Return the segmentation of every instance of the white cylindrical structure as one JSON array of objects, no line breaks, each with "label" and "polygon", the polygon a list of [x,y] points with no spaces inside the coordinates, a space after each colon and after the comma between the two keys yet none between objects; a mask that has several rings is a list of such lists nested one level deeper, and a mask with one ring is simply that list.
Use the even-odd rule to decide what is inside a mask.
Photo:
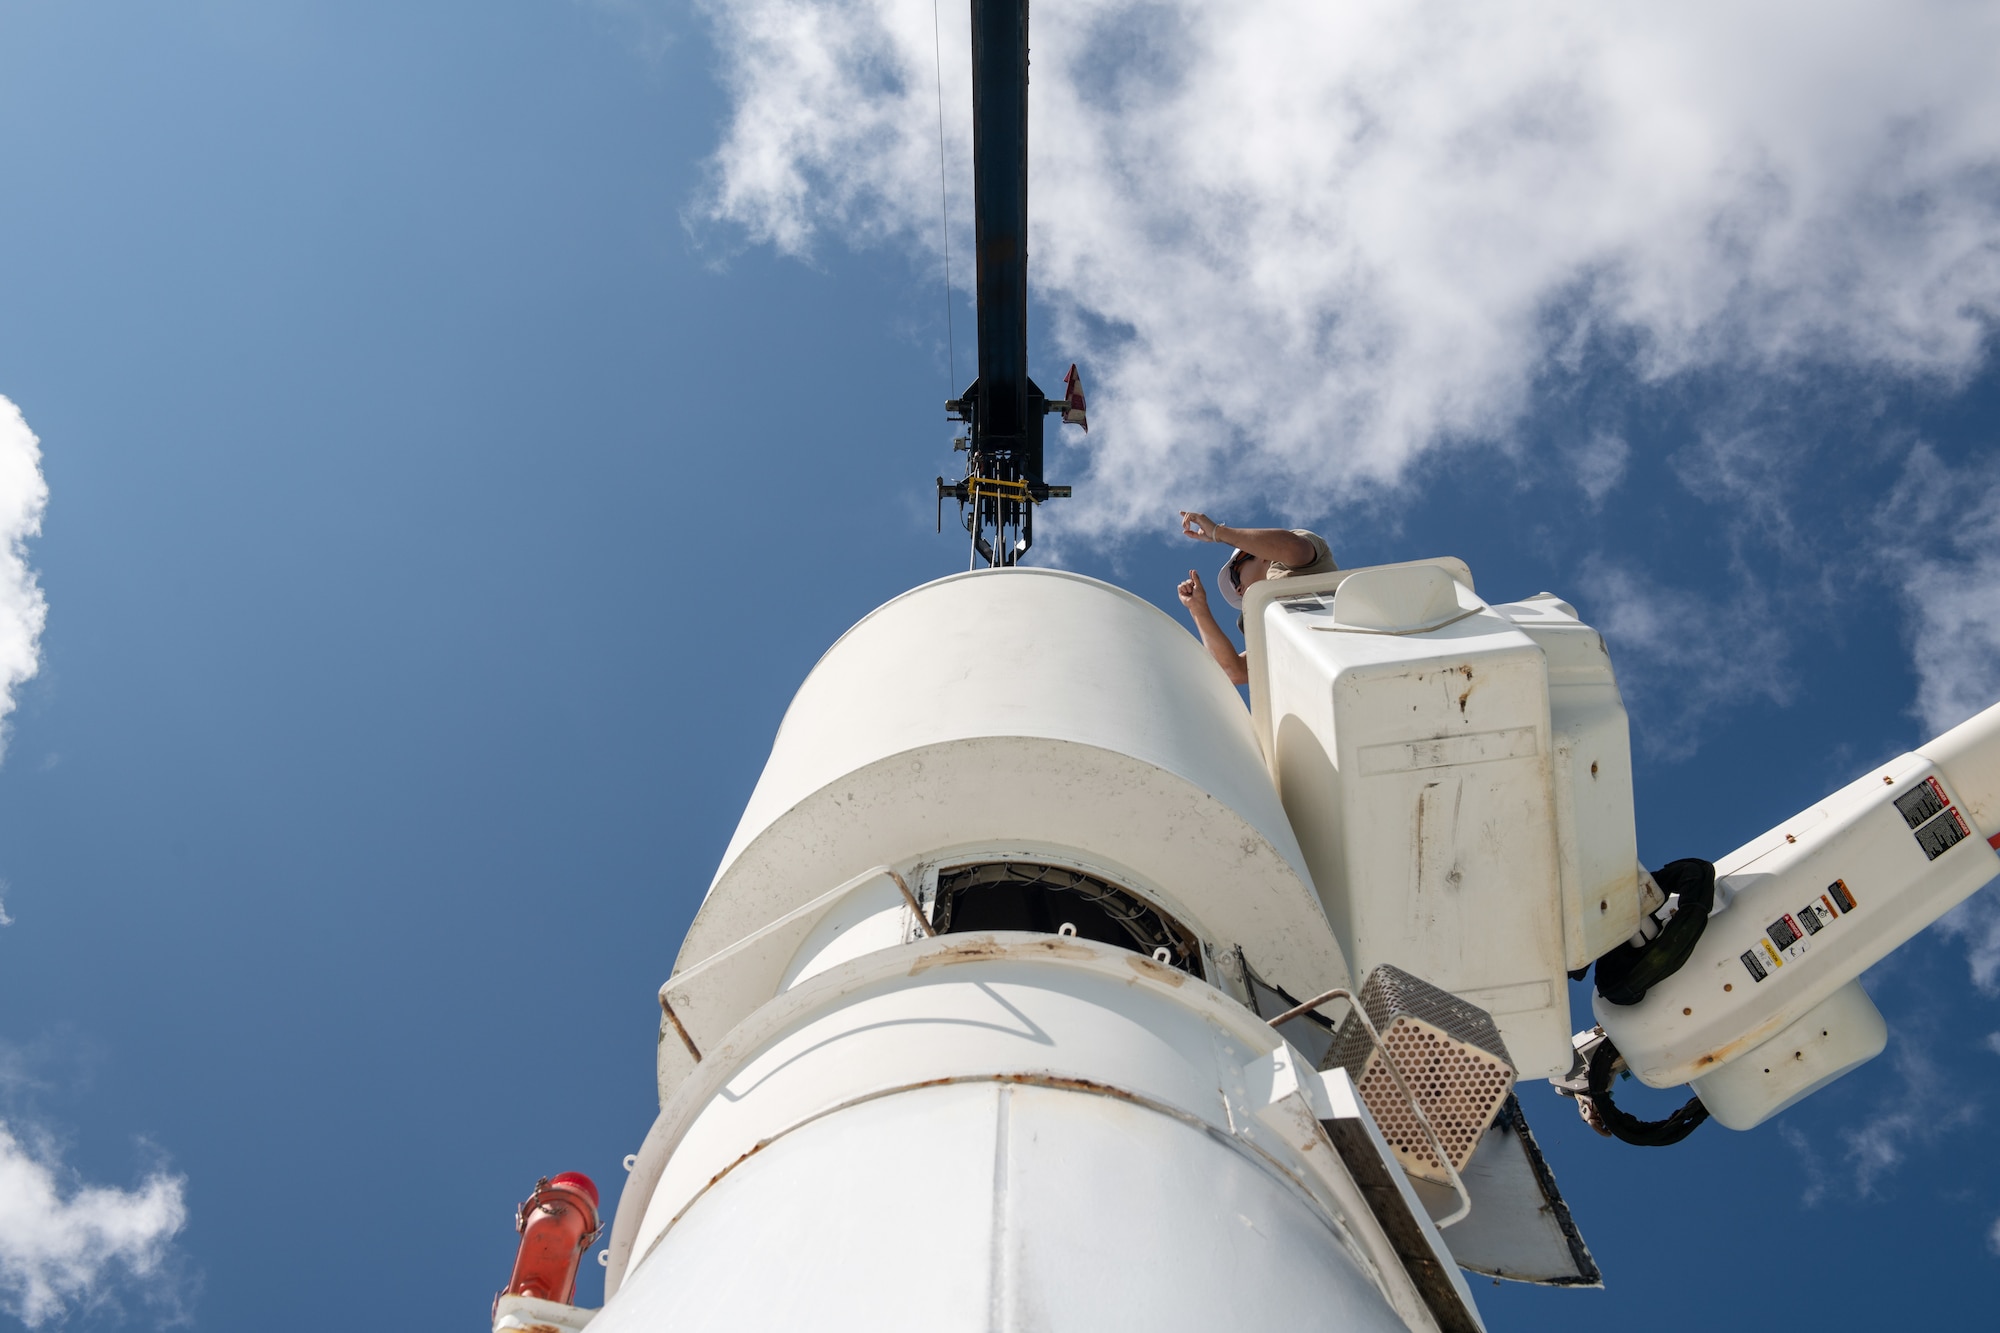
[{"label": "white cylindrical structure", "polygon": [[[1250,1004],[1253,981],[1304,998],[1351,981],[1238,698],[1197,642],[1152,605],[1106,584],[1056,571],[1016,569],[964,574],[922,587],[876,610],[832,647],[801,688],[662,996],[661,1114],[635,1160],[610,1239],[604,1333],[678,1330],[1099,1328],[1153,1325],[1476,1331],[1478,1318],[1436,1232],[1379,1141],[1353,1175],[1319,1121],[1349,1115]],[[1047,916],[1034,926],[978,926],[979,913]],[[1375,1213],[1400,1210],[1393,1235]]]},{"label": "white cylindrical structure", "polygon": [[[913,590],[871,613],[830,648],[801,687],[780,727],[769,760],[678,958],[676,972],[689,970],[844,881],[875,866],[897,867],[913,885],[925,867],[984,859],[1049,862],[1083,871],[1137,894],[1218,948],[1237,949],[1261,977],[1298,997],[1349,983],[1348,968],[1316,897],[1241,701],[1193,638],[1153,605],[1108,584],[1058,571],[1016,568],[960,574]],[[660,1050],[663,1097],[691,1065],[670,1032]]]},{"label": "white cylindrical structure", "polygon": [[[1400,1330],[1404,1328],[1323,1220],[1259,1165],[1192,1125],[1121,1100],[1040,1086],[982,1082],[921,1089],[864,1104],[786,1136],[723,1179],[592,1324],[597,1333],[656,1333],[685,1329],[845,1329],[925,1333],[1000,1330],[1236,1327],[1254,1310],[1254,1327]],[[1076,1206],[1080,1190],[1119,1199],[1121,1216]],[[801,1195],[842,1201],[833,1215],[798,1206]]]},{"label": "white cylindrical structure", "polygon": [[1016,568],[961,574],[917,588],[874,611],[831,647],[800,688],[680,957],[690,964],[786,909],[871,866],[994,848],[1077,853],[1183,917],[1246,947],[1265,975],[1301,989],[1339,985],[1345,973],[1239,698],[1188,633],[1148,602],[1111,585],[1060,571]]},{"label": "white cylindrical structure", "polygon": [[635,1227],[621,1203],[602,1333],[661,1333],[682,1328],[886,1330],[1252,1326],[1323,1328],[1367,1332],[1437,1327],[1364,1198],[1318,1133],[1308,1070],[1254,1013],[1181,972],[1115,947],[1057,936],[973,935],[942,937],[849,960],[803,982],[757,1012],[678,1089],[640,1154],[632,1177],[651,1191]]}]

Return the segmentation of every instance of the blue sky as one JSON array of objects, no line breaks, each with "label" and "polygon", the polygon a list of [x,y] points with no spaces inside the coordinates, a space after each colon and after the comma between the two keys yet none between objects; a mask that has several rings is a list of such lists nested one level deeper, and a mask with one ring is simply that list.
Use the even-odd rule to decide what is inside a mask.
[{"label": "blue sky", "polygon": [[[47,603],[38,641],[25,575],[0,567],[0,674],[19,661],[0,787],[0,1183],[0,1327],[348,1328],[359,1298],[411,1327],[478,1328],[512,1258],[511,1209],[538,1174],[583,1168],[612,1190],[653,1114],[654,999],[795,687],[834,636],[895,592],[964,565],[963,545],[932,531],[931,477],[950,468],[929,8],[884,0],[649,3],[0,3],[0,396],[0,513]],[[1174,506],[1314,525],[1349,565],[1451,552],[1498,598],[1555,590],[1608,633],[1634,721],[1642,856],[1718,855],[2000,694],[2000,540],[1993,318],[2000,305],[2000,116],[1990,115],[1993,6],[1857,6],[1807,25],[1791,5],[1636,22],[1558,6],[1503,20],[1454,5],[1236,8],[1049,1],[1038,7],[1034,372],[1045,386],[1082,362],[1094,426],[1050,465],[1080,496],[1045,512],[1043,558],[1123,583],[1175,612],[1174,580],[1212,555],[1173,536]],[[1764,1128],[1649,1152],[1598,1139],[1541,1090],[1526,1104],[1608,1278],[1603,1294],[1478,1286],[1495,1330],[1589,1315],[1635,1330],[1701,1327],[1731,1309],[1770,1329],[1976,1321],[2000,1272],[2000,911],[1990,891],[1868,976],[1894,1034],[1887,1055]],[[956,13],[944,4],[948,183],[966,224]],[[36,521],[24,429],[38,437],[47,509]],[[970,378],[970,310],[956,298],[958,379]]]}]

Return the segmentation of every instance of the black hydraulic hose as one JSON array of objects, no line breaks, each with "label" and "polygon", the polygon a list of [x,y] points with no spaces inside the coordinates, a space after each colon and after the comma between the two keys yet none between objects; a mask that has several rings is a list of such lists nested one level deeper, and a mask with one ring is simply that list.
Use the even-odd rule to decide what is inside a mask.
[{"label": "black hydraulic hose", "polygon": [[1597,1123],[1619,1140],[1639,1146],[1668,1146],[1679,1143],[1709,1118],[1709,1113],[1697,1095],[1661,1121],[1644,1121],[1616,1107],[1610,1092],[1614,1066],[1620,1055],[1615,1046],[1607,1037],[1593,1053],[1588,1068],[1587,1095]]},{"label": "black hydraulic hose", "polygon": [[1680,897],[1676,912],[1657,937],[1641,949],[1625,943],[1595,961],[1596,989],[1607,1002],[1623,1006],[1638,1004],[1650,989],[1684,966],[1702,935],[1714,906],[1715,890],[1714,864],[1694,857],[1673,861],[1653,874],[1663,893]]}]

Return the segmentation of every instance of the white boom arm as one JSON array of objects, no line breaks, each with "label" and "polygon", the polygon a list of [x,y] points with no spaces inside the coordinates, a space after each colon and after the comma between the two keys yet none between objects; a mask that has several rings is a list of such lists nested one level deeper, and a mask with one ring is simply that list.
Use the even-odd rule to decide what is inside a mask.
[{"label": "white boom arm", "polygon": [[1689,960],[1633,1006],[1618,1006],[1596,996],[1596,1017],[1638,1079],[1656,1088],[1691,1082],[1714,1118],[1732,1129],[1750,1129],[1881,1052],[1887,1027],[1856,978],[2000,873],[2000,704],[1921,747],[1877,768],[1717,862],[1716,906]]}]

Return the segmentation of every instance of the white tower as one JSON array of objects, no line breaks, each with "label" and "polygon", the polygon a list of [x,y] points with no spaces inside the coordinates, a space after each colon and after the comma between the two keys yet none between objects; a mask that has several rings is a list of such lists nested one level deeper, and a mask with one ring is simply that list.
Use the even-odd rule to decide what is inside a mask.
[{"label": "white tower", "polygon": [[[1456,1266],[1340,1074],[1322,1079],[1253,1010],[1250,986],[1303,998],[1350,980],[1241,703],[1184,629],[1130,593],[1066,573],[1014,568],[946,578],[891,601],[840,639],[801,688],[662,998],[661,1115],[636,1157],[612,1235],[607,1303],[595,1333],[696,1328],[948,1329],[1251,1326],[1375,1330],[1478,1327]],[[1347,1124],[1347,1164],[1320,1126]]]}]

